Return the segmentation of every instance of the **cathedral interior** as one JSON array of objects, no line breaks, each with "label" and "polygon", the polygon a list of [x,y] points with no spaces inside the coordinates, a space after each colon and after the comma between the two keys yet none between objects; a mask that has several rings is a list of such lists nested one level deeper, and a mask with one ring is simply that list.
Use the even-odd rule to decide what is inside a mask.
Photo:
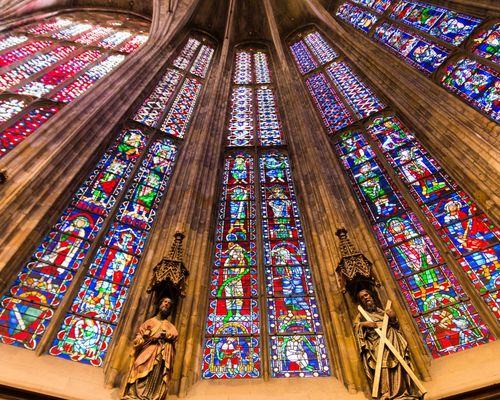
[{"label": "cathedral interior", "polygon": [[175,301],[169,319],[179,333],[169,379],[169,399],[368,399],[373,394],[353,325],[358,314],[357,283],[369,285],[381,309],[389,299],[405,340],[413,371],[425,388],[425,400],[500,399],[500,201],[500,0],[0,0],[0,399],[121,399],[134,355],[133,340],[141,324],[156,313],[159,299],[167,293]]}]

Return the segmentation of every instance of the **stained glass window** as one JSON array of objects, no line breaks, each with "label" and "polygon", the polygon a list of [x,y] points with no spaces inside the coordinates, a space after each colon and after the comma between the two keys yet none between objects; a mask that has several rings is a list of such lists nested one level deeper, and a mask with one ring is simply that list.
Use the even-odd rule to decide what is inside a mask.
[{"label": "stained glass window", "polygon": [[[183,46],[180,53],[175,59],[146,99],[133,116],[134,120],[153,127],[158,127],[164,132],[176,137],[182,138],[186,131],[203,85],[202,80],[206,77],[215,50],[213,44],[208,43],[205,37],[199,39],[190,37]],[[173,100],[173,95],[182,80],[182,83],[176,97]],[[172,99],[172,105],[167,109]]]},{"label": "stained glass window", "polygon": [[398,55],[411,65],[428,74],[434,72],[444,61],[449,56],[449,51],[443,47],[436,45],[420,36],[386,22],[384,22],[375,29],[374,39],[382,43],[392,51]]},{"label": "stained glass window", "polygon": [[481,23],[481,19],[458,13],[431,5],[414,1],[402,0],[395,7],[391,14],[391,18],[402,22],[456,46],[460,45],[477,26]]},{"label": "stained glass window", "polygon": [[500,64],[500,23],[497,23],[489,29],[482,32],[474,39],[473,52],[478,55],[498,64]]},{"label": "stained glass window", "polygon": [[[42,340],[49,346],[49,354],[101,367],[120,318],[127,295],[147,244],[147,240],[168,185],[181,144],[158,129],[145,129],[131,120],[116,136],[95,167],[74,195],[71,201],[37,247],[9,289],[0,300],[0,341],[30,349],[36,348]],[[42,120],[58,109],[48,106],[31,110],[16,123],[0,134],[2,144],[5,136],[7,145],[13,141],[9,136],[18,135],[19,126],[28,126],[30,132],[40,125]],[[170,68],[161,78],[155,94],[167,89],[171,98],[177,90],[182,99],[183,87],[170,82],[174,69]],[[9,98],[0,99],[0,113],[9,115],[25,104]],[[142,108],[141,115],[148,121],[156,120],[158,107]],[[69,308],[62,311],[61,319],[53,320],[54,314],[65,297],[71,296]],[[206,76],[211,59],[198,61],[197,71]],[[60,325],[54,337],[43,337],[49,323]],[[184,117],[184,127],[188,125],[194,113],[190,112]],[[183,107],[193,108],[195,100],[185,100]],[[163,104],[167,115],[176,105]],[[73,279],[77,273],[83,277],[77,282]],[[200,77],[199,86],[205,82]],[[193,79],[186,76],[185,82]],[[193,55],[188,64],[195,60]]]},{"label": "stained glass window", "polygon": [[3,50],[20,44],[28,40],[28,37],[24,35],[12,35],[8,34],[10,35],[4,35],[0,36],[0,51],[4,51]]},{"label": "stained glass window", "polygon": [[[386,258],[392,272],[406,300],[424,339],[433,356],[437,357],[475,346],[493,340],[490,332],[477,314],[473,305],[468,301],[462,288],[445,262],[440,252],[426,232],[417,216],[413,213],[401,194],[390,178],[365,136],[358,132],[349,132],[341,135],[336,145],[336,149],[350,178],[357,197],[363,207]],[[443,188],[442,184],[431,179],[424,181],[431,186],[426,190],[435,191]],[[410,165],[406,165],[408,173],[419,173]],[[393,139],[400,139],[394,134]],[[421,178],[422,183],[426,178]]]},{"label": "stained glass window", "polygon": [[[255,162],[255,151],[229,151],[225,157],[216,233],[216,241],[212,268],[202,376],[207,379],[251,378],[262,376],[261,359],[269,357],[271,377],[330,376],[330,368],[302,230],[298,205],[294,190],[289,158],[284,150],[263,151]],[[250,49],[236,50],[227,134],[227,148],[278,145],[283,146],[283,131],[277,110],[277,101],[272,88],[272,67],[267,51]],[[309,35],[307,40],[315,46],[313,51],[321,61],[337,56],[320,35]],[[267,312],[268,328],[261,332],[262,314]],[[259,288],[259,276],[264,276],[265,287]],[[266,303],[259,300],[264,290],[266,294]],[[256,225],[258,215],[262,223],[260,230]],[[268,354],[263,354],[262,348],[270,349]],[[258,175],[259,186],[254,182]],[[255,194],[260,187],[260,197]]]},{"label": "stained glass window", "polygon": [[454,63],[450,63],[446,68],[446,72],[442,79],[442,83],[444,87],[458,95],[476,108],[483,112],[496,121],[500,123],[500,73],[492,69],[482,65],[476,61],[467,58],[463,58]]},{"label": "stained glass window", "polygon": [[[17,32],[13,32],[0,36],[0,91],[22,94],[36,98],[43,98],[48,107],[36,107],[15,124],[7,127],[1,134],[0,157],[4,155],[21,141],[32,133],[62,107],[62,103],[68,103],[88,91],[94,84],[119,65],[125,58],[127,54],[132,52],[148,39],[145,32],[149,24],[131,17],[124,18],[115,14],[77,12],[66,17],[55,17],[46,22],[34,24],[19,28]],[[98,46],[103,49],[83,47],[87,45]]]},{"label": "stained glass window", "polygon": [[391,4],[392,0],[350,0],[353,2],[364,6],[373,10],[377,12],[382,13],[388,9],[388,8]]},{"label": "stained glass window", "polygon": [[377,22],[378,18],[376,15],[366,11],[348,2],[345,2],[338,7],[336,14],[338,17],[361,31],[368,32],[375,23]]},{"label": "stained glass window", "polygon": [[408,188],[410,193],[421,208],[445,244],[457,259],[485,301],[500,319],[500,300],[498,295],[500,284],[494,283],[500,275],[500,241],[500,230],[488,219],[477,205],[445,172],[396,117],[377,118],[367,130],[382,151],[387,160]]},{"label": "stained glass window", "polygon": [[0,124],[10,119],[16,115],[27,105],[27,101],[23,99],[14,97],[4,97],[0,99]]},{"label": "stained glass window", "polygon": [[251,146],[257,140],[259,145],[266,146],[283,144],[282,127],[276,100],[276,93],[272,85],[272,70],[269,56],[267,52],[263,50],[247,49],[249,50],[237,50],[235,57],[235,64],[230,102],[230,116],[228,126],[227,138],[229,146]]},{"label": "stained glass window", "polygon": [[[425,343],[435,358],[495,340],[453,271],[462,268],[466,272],[486,304],[495,315],[499,316],[498,287],[494,282],[498,272],[499,231],[477,206],[441,168],[396,117],[376,117],[370,122],[367,117],[379,112],[385,107],[373,94],[368,85],[350,71],[346,61],[335,61],[323,68],[326,73],[316,71],[305,75],[305,84],[310,89],[315,82],[318,95],[314,96],[318,110],[331,134],[335,135],[335,148],[362,208],[382,249],[391,270]],[[341,104],[336,88],[349,106],[368,127],[366,133],[354,130],[335,134],[335,119],[340,120],[341,111],[331,112],[330,102]],[[394,180],[401,180],[416,202],[409,204]],[[433,226],[441,242],[428,234]],[[447,248],[453,253],[455,260],[446,253]],[[301,60],[294,56],[299,66]],[[332,86],[326,75],[331,78]],[[295,50],[290,46],[293,55]]]},{"label": "stained glass window", "polygon": [[[477,109],[496,121],[500,121],[499,112],[500,104],[498,100],[500,93],[499,72],[476,61],[473,56],[480,56],[496,64],[500,64],[500,23],[495,23],[487,29],[480,31],[475,38],[470,35],[482,23],[481,19],[424,3],[406,0],[395,2],[393,8],[388,8],[388,1],[350,0],[362,6],[361,8],[349,2],[342,3],[338,8],[336,14],[339,18],[368,34],[375,40],[397,55],[410,65],[439,82],[438,78],[431,77],[450,57],[462,51],[457,49],[453,50],[453,46],[461,46],[468,38],[471,45],[465,44],[473,53],[472,59],[461,58],[447,67],[444,76],[440,77],[444,86]],[[308,64],[308,58],[303,45],[299,42],[292,44],[292,53],[298,64],[301,73],[305,74],[316,67],[313,58]],[[389,15],[397,24],[382,20],[372,31],[371,28],[379,17],[364,10],[365,7],[379,13],[387,11],[384,15]],[[419,35],[414,31],[422,31],[425,35]],[[439,40],[447,44],[438,44]],[[403,24],[407,27],[399,26]]]},{"label": "stained glass window", "polygon": [[[292,42],[290,49],[300,71],[305,77],[305,84],[311,95],[325,125],[331,134],[350,125],[359,119],[372,114],[386,107],[384,103],[362,82],[360,78],[345,61],[331,61],[337,59],[339,55],[317,30],[304,35],[304,39]],[[311,74],[312,69],[307,67],[312,63],[301,54],[307,54],[316,70]],[[313,53],[317,60],[313,59]]]}]

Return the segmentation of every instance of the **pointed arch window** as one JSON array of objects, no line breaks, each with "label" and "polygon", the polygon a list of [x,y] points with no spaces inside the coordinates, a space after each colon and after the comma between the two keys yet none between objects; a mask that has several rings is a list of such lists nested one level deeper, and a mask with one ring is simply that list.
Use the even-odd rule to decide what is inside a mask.
[{"label": "pointed arch window", "polygon": [[[498,317],[498,289],[495,285],[495,277],[499,272],[499,231],[484,215],[474,202],[428,153],[397,117],[380,109],[360,116],[363,128],[345,129],[338,133],[332,133],[329,124],[324,124],[332,136],[336,151],[372,229],[383,251],[391,271],[406,301],[427,346],[435,358],[494,340],[493,336],[480,316],[474,303],[468,299],[467,291],[472,292],[476,289],[474,298],[485,303],[492,313]],[[348,85],[352,90],[344,90],[340,95],[350,106],[359,99],[354,85]],[[296,40],[291,40],[289,49],[293,55]],[[445,256],[447,247],[457,258]],[[319,113],[323,114],[322,108],[317,106]],[[331,71],[331,66],[326,66],[326,71]],[[308,74],[304,78],[307,87]],[[302,71],[299,61],[297,67]],[[436,234],[429,235],[434,229]]]},{"label": "pointed arch window", "polygon": [[[269,374],[273,377],[301,377],[330,375],[330,368],[307,253],[289,159],[284,142],[283,130],[273,78],[270,55],[267,50],[256,46],[236,48],[226,135],[227,143],[222,180],[222,189],[217,216],[216,242],[211,273],[210,293],[202,374],[205,379],[251,378]],[[324,58],[330,57],[319,44],[318,53]]]},{"label": "pointed arch window", "polygon": [[[121,314],[135,272],[146,249],[147,241],[174,168],[177,156],[183,145],[182,136],[159,128],[163,119],[171,122],[179,132],[187,132],[199,96],[188,95],[184,88],[195,83],[200,89],[204,86],[216,45],[202,34],[193,34],[188,43],[197,42],[196,48],[179,68],[174,65],[174,60],[168,63],[158,83],[146,97],[145,101],[121,129],[117,131],[115,140],[106,150],[92,172],[82,184],[55,224],[49,231],[0,301],[0,341],[29,349],[40,347],[48,349],[49,354],[97,366],[102,365]],[[165,84],[174,71],[178,78],[175,84]],[[179,54],[188,47],[187,42],[179,50]],[[178,115],[175,120],[170,115]]]},{"label": "pointed arch window", "polygon": [[403,0],[395,1],[380,14],[373,13],[377,8],[372,2],[356,1],[357,6],[348,1],[340,4],[335,14],[341,20],[367,34],[374,40],[437,83],[458,96],[472,106],[495,121],[500,123],[500,70],[498,64],[500,25],[499,21],[485,22],[478,18],[426,3]]},{"label": "pointed arch window", "polygon": [[0,93],[7,95],[19,94],[36,109],[40,98],[47,107],[38,113],[33,111],[7,119],[0,127],[0,159],[65,105],[83,94],[97,82],[123,62],[125,58],[147,40],[148,36],[149,23],[138,19],[112,14],[76,12],[72,14],[55,17],[47,22],[31,24],[0,36]]}]

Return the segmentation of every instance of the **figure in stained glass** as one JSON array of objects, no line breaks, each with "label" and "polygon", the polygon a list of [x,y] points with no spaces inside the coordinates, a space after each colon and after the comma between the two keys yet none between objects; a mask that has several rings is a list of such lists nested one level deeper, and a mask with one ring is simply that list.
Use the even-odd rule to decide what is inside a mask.
[{"label": "figure in stained glass", "polygon": [[309,364],[308,350],[313,353],[315,352],[314,346],[309,343],[307,336],[296,335],[284,338],[282,346],[283,346],[282,352],[286,356],[284,369],[289,370],[307,370],[314,371],[314,367]]},{"label": "figure in stained glass", "polygon": [[446,187],[446,183],[438,181],[436,177],[421,157],[415,157],[415,148],[407,149],[405,148],[398,152],[399,162],[402,164],[401,171],[405,177],[409,182],[414,182],[420,186],[420,189],[423,196],[428,197],[434,192],[439,191]]},{"label": "figure in stained glass", "polygon": [[227,315],[224,319],[225,322],[229,321],[233,316],[240,315],[243,303],[244,290],[242,280],[243,276],[249,272],[250,259],[246,254],[245,249],[238,244],[230,243],[229,246],[228,256],[225,261],[223,275],[224,281],[219,290],[219,297],[222,290],[227,298],[226,301]]},{"label": "figure in stained glass", "polygon": [[275,185],[269,188],[270,194],[268,198],[268,203],[272,210],[275,218],[279,221],[286,223],[290,215],[290,210],[292,205],[292,201],[288,197],[285,192],[285,188],[280,185]]},{"label": "figure in stained glass", "polygon": [[233,164],[231,168],[231,174],[235,181],[236,182],[240,182],[245,184],[249,183],[247,181],[247,170],[246,161],[245,157],[241,155],[237,155],[234,159]]},{"label": "figure in stained glass", "polygon": [[362,183],[359,184],[365,195],[375,204],[377,213],[379,215],[391,215],[396,207],[396,203],[391,203],[387,191],[380,185],[380,176],[373,172],[371,165],[366,162],[359,170],[359,175],[355,177]]}]

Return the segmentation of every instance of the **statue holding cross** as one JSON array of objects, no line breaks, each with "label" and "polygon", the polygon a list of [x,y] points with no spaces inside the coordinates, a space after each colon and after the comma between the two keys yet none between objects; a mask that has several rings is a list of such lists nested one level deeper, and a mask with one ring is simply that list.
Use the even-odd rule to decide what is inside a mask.
[{"label": "statue holding cross", "polygon": [[412,370],[407,343],[399,327],[398,321],[395,313],[391,308],[391,301],[387,302],[386,310],[383,310],[376,305],[374,298],[370,291],[362,288],[357,294],[357,298],[360,304],[358,307],[359,313],[354,323],[354,328],[365,372],[372,386],[372,397],[382,400],[408,400],[421,399],[426,390]]}]

